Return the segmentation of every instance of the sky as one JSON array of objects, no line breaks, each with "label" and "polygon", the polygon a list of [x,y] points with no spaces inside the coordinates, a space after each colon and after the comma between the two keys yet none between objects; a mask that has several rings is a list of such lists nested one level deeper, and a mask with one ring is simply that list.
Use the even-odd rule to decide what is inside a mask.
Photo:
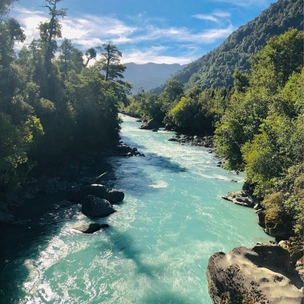
[{"label": "sky", "polygon": [[[100,46],[105,43],[111,43],[116,45],[123,55],[121,59],[122,63],[134,62],[139,63],[145,63],[149,62],[169,64],[173,63],[186,64],[192,62],[218,46],[235,30],[256,17],[274,1],[266,0],[63,0],[58,3],[58,8],[66,8],[67,16],[61,20],[63,37],[71,40],[75,47],[83,51],[91,47]],[[38,38],[37,25],[49,18],[48,11],[44,6],[45,0],[18,0],[10,10],[10,16],[16,18],[24,30],[27,38],[24,45],[28,45],[34,38]],[[23,46],[19,44],[17,48]]]}]

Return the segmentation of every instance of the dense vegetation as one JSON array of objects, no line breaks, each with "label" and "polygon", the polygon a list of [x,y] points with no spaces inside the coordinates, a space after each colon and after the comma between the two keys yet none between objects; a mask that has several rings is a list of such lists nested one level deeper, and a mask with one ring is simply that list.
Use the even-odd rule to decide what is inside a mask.
[{"label": "dense vegetation", "polygon": [[304,144],[304,93],[303,82],[304,78],[303,59],[303,32],[291,30],[284,34],[270,39],[266,47],[256,54],[252,59],[251,76],[242,85],[240,81],[235,81],[235,86],[228,107],[217,126],[215,133],[215,147],[218,154],[228,160],[227,167],[233,169],[245,168],[247,175],[247,182],[254,185],[256,195],[265,199],[263,203],[267,210],[266,217],[272,217],[275,223],[285,230],[287,235],[291,233],[288,222],[292,221],[294,232],[303,235],[304,211],[303,172]]},{"label": "dense vegetation", "polygon": [[[90,49],[84,54],[72,45],[71,41],[64,38],[59,46],[57,40],[62,38],[60,19],[66,16],[66,10],[58,8],[59,0],[45,0],[45,7],[51,19],[38,25],[39,39],[34,39],[28,47],[23,47],[17,55],[14,49],[15,41],[24,41],[25,36],[17,20],[7,17],[9,5],[14,1],[2,1],[0,5],[0,35],[1,39],[0,48],[0,188],[1,194],[7,189],[15,189],[25,184],[29,173],[53,172],[72,160],[81,161],[84,156],[94,153],[100,153],[116,145],[119,137],[118,104],[126,102],[130,88],[129,84],[122,81],[124,66],[120,64],[121,54],[115,45],[110,44]],[[96,57],[99,51],[101,60],[95,60],[94,64],[87,64]]]},{"label": "dense vegetation", "polygon": [[[233,84],[233,74],[235,69],[237,69],[248,72],[250,68],[250,57],[259,51],[266,45],[266,41],[273,36],[281,34],[290,28],[303,29],[303,0],[279,0],[261,13],[258,17],[240,28],[234,32],[217,48],[186,66],[185,68],[173,75],[173,79],[180,81],[184,84],[186,89],[190,88],[197,85],[203,89],[210,88],[214,88],[224,86],[228,86]],[[155,93],[163,92],[164,86],[151,90]]]},{"label": "dense vegetation", "polygon": [[269,39],[266,46],[251,58],[251,70],[247,73],[236,69],[233,75],[234,79],[233,86],[204,89],[196,85],[186,91],[181,82],[172,79],[167,82],[164,92],[160,94],[145,93],[141,92],[134,97],[126,111],[131,114],[140,116],[145,119],[154,118],[164,122],[167,127],[185,133],[200,135],[215,134],[215,149],[218,155],[226,159],[226,169],[245,170],[247,174],[247,183],[254,186],[254,194],[261,199],[266,210],[266,221],[271,222],[276,225],[282,236],[282,229],[287,236],[293,233],[303,235],[304,211],[304,165],[303,161],[304,153],[304,94],[303,43],[304,35],[302,31],[291,29],[283,34]]}]

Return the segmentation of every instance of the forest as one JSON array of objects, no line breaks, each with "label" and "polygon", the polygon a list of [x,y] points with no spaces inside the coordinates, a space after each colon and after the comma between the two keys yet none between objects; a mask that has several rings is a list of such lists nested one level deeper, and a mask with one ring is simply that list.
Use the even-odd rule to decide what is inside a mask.
[{"label": "forest", "polygon": [[25,36],[18,21],[8,16],[9,6],[15,1],[8,0],[0,3],[0,97],[0,188],[2,197],[7,190],[18,190],[27,184],[31,177],[43,174],[52,174],[70,162],[81,162],[90,154],[107,152],[117,145],[120,130],[118,114],[118,104],[127,102],[127,96],[131,87],[129,83],[122,81],[125,66],[120,63],[121,52],[117,49],[116,45],[108,44],[89,49],[84,53],[74,47],[71,41],[67,39],[62,39],[61,25],[60,21],[66,16],[66,10],[58,7],[62,0],[46,0],[44,8],[49,14],[49,20],[38,25],[39,37],[17,52],[14,45],[18,42],[24,42]]}]

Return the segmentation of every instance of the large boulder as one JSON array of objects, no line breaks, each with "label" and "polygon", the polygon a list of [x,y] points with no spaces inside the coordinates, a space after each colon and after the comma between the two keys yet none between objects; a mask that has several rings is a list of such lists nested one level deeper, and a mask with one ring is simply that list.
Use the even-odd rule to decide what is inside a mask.
[{"label": "large boulder", "polygon": [[303,303],[303,282],[298,273],[294,269],[290,260],[290,256],[288,251],[277,245],[271,244],[265,244],[263,245],[257,245],[250,249],[243,247],[236,248],[227,254],[220,252],[214,254],[210,257],[207,269],[208,291],[214,303],[218,304],[222,303],[229,304],[257,303],[280,304],[298,304]]},{"label": "large boulder", "polygon": [[111,204],[116,204],[121,202],[122,200],[123,202],[124,196],[125,196],[123,192],[115,189],[112,189],[107,192],[104,198],[108,200]]},{"label": "large boulder", "polygon": [[82,204],[82,210],[83,214],[84,214],[91,217],[105,217],[115,212],[117,212],[116,211],[110,203],[110,202],[105,199],[93,196],[94,195],[88,195],[83,199]]},{"label": "large boulder", "polygon": [[141,125],[140,129],[144,129],[148,130],[159,129],[160,126],[158,122],[154,119],[151,119],[145,122]]}]

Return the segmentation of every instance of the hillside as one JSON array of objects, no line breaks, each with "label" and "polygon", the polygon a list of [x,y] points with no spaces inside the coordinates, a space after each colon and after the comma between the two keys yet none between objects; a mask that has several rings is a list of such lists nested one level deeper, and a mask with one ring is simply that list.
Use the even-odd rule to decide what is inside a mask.
[{"label": "hillside", "polygon": [[[303,27],[303,0],[279,0],[261,13],[258,17],[251,21],[234,32],[217,48],[193,62],[189,64],[183,69],[176,73],[173,78],[180,81],[185,84],[186,89],[193,87],[195,85],[199,85],[204,89],[210,87],[228,86],[232,84],[232,75],[235,69],[245,70],[249,71],[250,65],[249,60],[251,56],[261,49],[266,45],[266,41],[272,36],[282,34],[291,27],[301,30]],[[158,88],[152,91],[158,94],[162,89]]]},{"label": "hillside", "polygon": [[131,82],[133,85],[132,94],[136,94],[141,87],[146,91],[161,85],[167,80],[170,76],[183,68],[183,66],[179,64],[158,64],[149,62],[151,63],[141,64],[129,63],[125,64],[127,68],[125,72],[124,71],[124,76],[125,80]]}]

